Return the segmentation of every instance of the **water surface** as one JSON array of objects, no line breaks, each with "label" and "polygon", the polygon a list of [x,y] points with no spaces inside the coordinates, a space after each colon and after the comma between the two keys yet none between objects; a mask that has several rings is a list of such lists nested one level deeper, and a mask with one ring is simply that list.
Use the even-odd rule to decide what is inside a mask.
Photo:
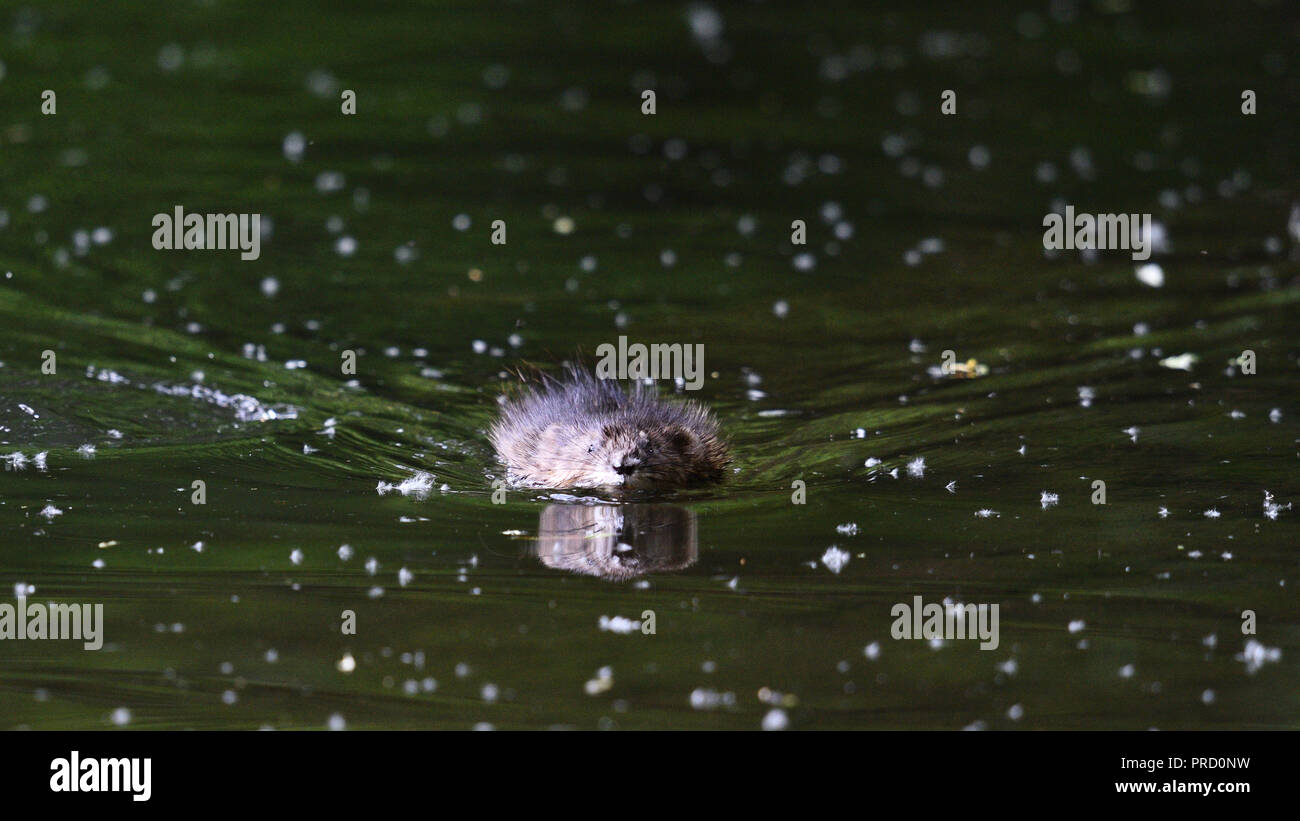
[{"label": "water surface", "polygon": [[[10,728],[935,728],[1297,728],[1300,628],[1297,604],[1297,234],[1287,232],[1297,179],[1294,14],[1285,4],[1251,4],[1227,16],[1210,4],[1056,3],[1005,9],[827,6],[796,16],[768,6],[429,3],[360,6],[290,3],[49,3],[0,13],[0,456],[0,580],[45,601],[104,603],[105,648],[87,652],[76,642],[0,641],[0,720]],[[549,367],[624,334],[636,342],[703,343],[708,380],[694,396],[716,409],[738,458],[724,487],[654,497],[635,509],[523,490],[492,503],[496,466],[485,433],[509,370],[523,360]],[[1151,213],[1164,231],[1161,288],[1143,284],[1127,252],[1044,254],[1042,217],[1067,203],[1091,212]],[[256,262],[229,251],[154,251],[150,219],[180,203],[188,212],[258,212],[271,222]],[[892,607],[916,598],[999,605],[999,647],[891,639]],[[944,350],[988,366],[980,379],[938,374]],[[958,115],[939,114],[942,89],[958,90]],[[807,221],[808,245],[790,245],[791,220]],[[358,114],[339,113],[341,89],[357,91]],[[1159,364],[1187,352],[1199,358],[1188,372]],[[1241,89],[1258,93],[1258,114],[1240,113]],[[58,90],[57,115],[39,113],[45,88]],[[657,89],[657,114],[640,113],[645,88]],[[507,244],[489,243],[495,219],[507,222]],[[1247,349],[1258,356],[1254,375],[1233,363]],[[1257,634],[1242,635],[1242,611],[1254,610]],[[343,352],[357,353],[357,374],[341,374]],[[654,634],[630,626],[652,610]]]}]

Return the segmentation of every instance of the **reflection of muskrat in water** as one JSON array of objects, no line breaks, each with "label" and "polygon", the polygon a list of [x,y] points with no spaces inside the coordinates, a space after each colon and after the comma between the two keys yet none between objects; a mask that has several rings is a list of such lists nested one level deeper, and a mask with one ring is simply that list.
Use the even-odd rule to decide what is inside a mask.
[{"label": "reflection of muskrat in water", "polygon": [[549,488],[606,487],[625,489],[671,488],[720,481],[730,460],[726,445],[720,440],[717,422],[709,410],[693,402],[669,402],[658,399],[653,389],[638,383],[627,393],[613,380],[600,380],[580,369],[571,367],[565,380],[542,375],[538,387],[504,403],[489,434],[501,460],[506,464],[510,481],[518,485]]},{"label": "reflection of muskrat in water", "polygon": [[537,536],[530,550],[545,566],[616,581],[624,581],[652,572],[672,572],[691,566],[699,559],[696,514],[682,507],[664,504],[576,504],[548,504],[539,516]]}]

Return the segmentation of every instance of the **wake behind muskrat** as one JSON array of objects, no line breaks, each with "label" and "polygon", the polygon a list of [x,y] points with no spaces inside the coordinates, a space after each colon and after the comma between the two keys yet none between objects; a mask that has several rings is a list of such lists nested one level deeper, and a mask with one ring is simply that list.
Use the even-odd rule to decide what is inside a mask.
[{"label": "wake behind muskrat", "polygon": [[696,402],[661,400],[654,389],[638,382],[628,391],[615,381],[598,379],[580,368],[570,368],[562,379],[544,375],[535,386],[504,402],[490,432],[491,440],[512,484],[540,488],[668,489],[719,482],[723,479],[731,457],[712,412]]}]

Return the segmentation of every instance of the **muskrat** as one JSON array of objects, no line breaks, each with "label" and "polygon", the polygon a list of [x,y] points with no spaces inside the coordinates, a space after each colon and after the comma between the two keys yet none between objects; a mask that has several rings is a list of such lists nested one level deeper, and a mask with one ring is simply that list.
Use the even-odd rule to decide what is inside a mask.
[{"label": "muskrat", "polygon": [[653,388],[638,382],[627,392],[614,380],[601,380],[577,367],[570,367],[563,379],[541,374],[535,387],[503,402],[500,415],[490,430],[491,439],[513,485],[561,489],[574,488],[665,489],[720,482],[731,459],[712,412],[694,401],[672,402],[660,399]]}]

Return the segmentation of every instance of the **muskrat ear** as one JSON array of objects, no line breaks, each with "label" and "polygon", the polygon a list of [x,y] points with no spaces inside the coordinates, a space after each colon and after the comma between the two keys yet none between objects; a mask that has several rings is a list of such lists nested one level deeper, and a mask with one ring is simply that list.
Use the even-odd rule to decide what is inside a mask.
[{"label": "muskrat ear", "polygon": [[670,436],[670,440],[671,445],[680,451],[686,451],[690,449],[695,442],[694,436],[685,428],[676,428]]}]

